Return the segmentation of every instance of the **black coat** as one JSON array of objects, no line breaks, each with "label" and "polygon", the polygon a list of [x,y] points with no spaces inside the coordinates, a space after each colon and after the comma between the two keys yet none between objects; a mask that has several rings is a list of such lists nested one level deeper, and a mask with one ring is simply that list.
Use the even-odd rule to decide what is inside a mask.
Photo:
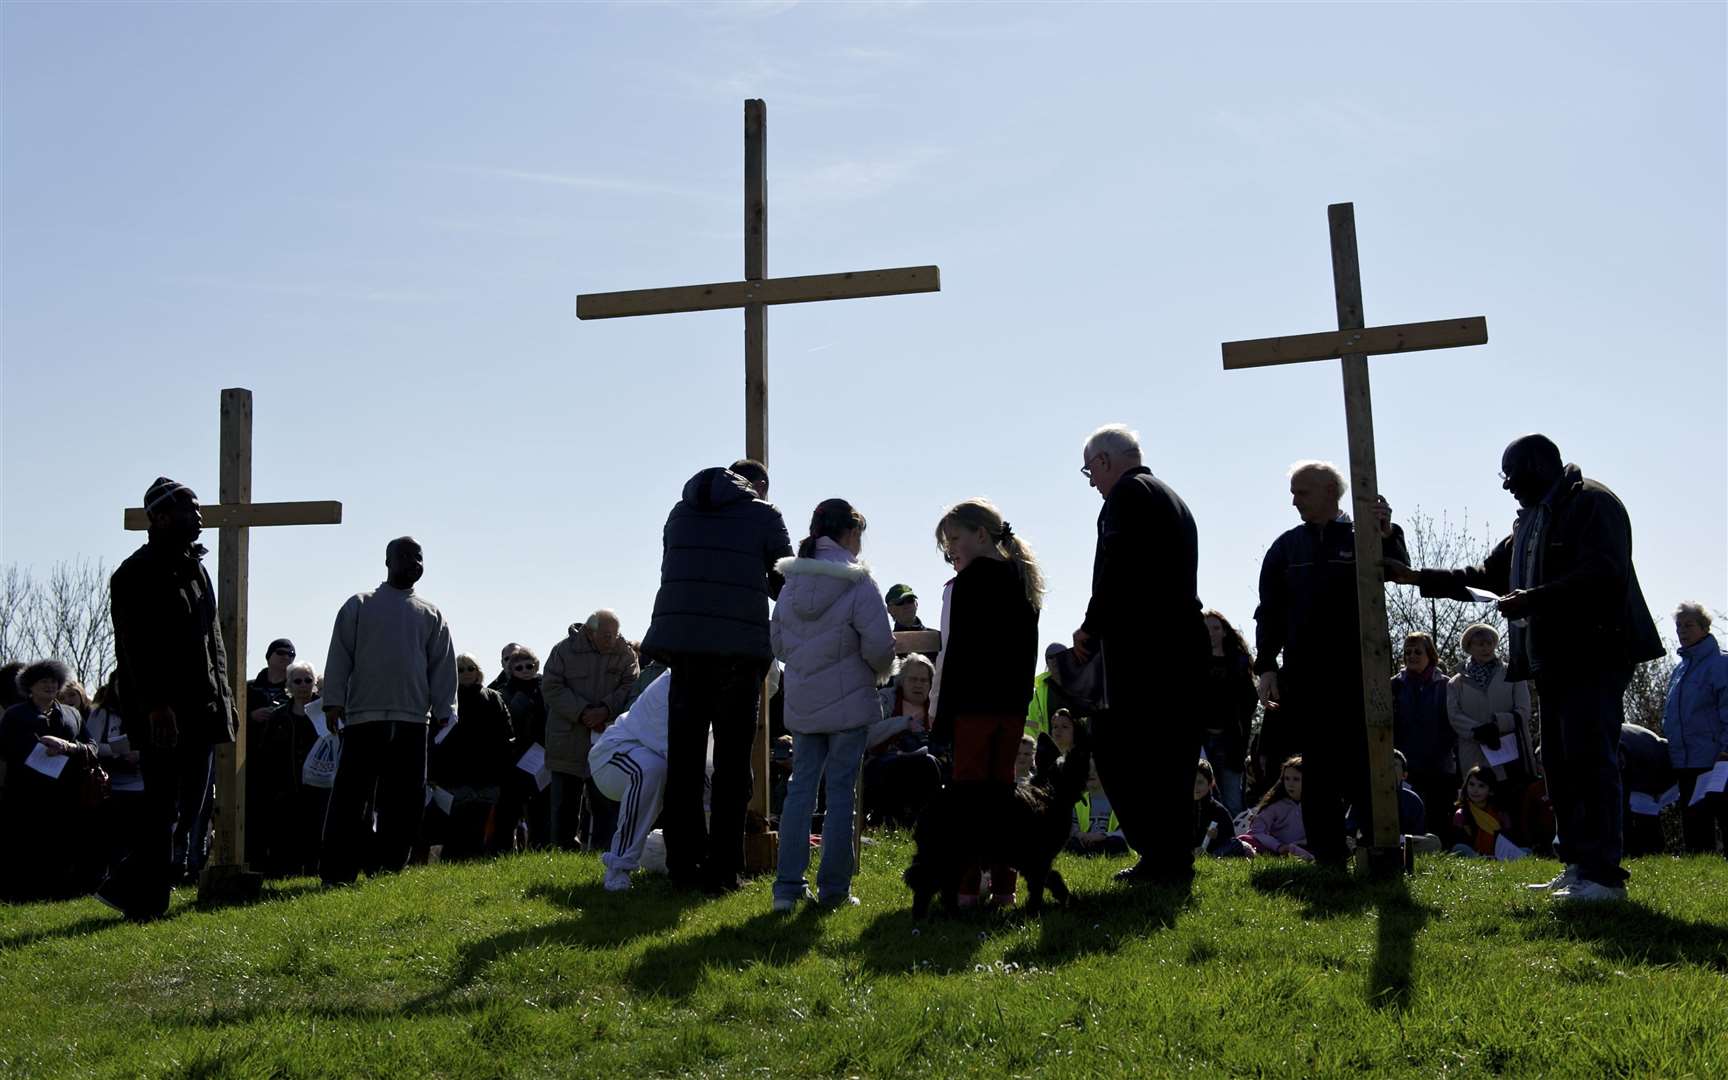
[{"label": "black coat", "polygon": [[978,557],[955,577],[949,600],[949,634],[945,642],[933,742],[951,743],[957,715],[971,713],[1025,715],[1032,696],[1038,655],[1038,612],[1031,605],[1017,569],[1010,561]]},{"label": "black coat", "polygon": [[770,659],[769,599],[778,592],[778,576],[772,572],[777,561],[794,554],[785,524],[777,508],[758,498],[746,479],[723,468],[710,468],[696,474],[685,485],[680,502],[672,510],[664,527],[661,581],[643,648],[654,655],[700,654]]},{"label": "black coat", "polygon": [[[1361,693],[1355,688],[1360,668],[1359,627],[1353,522],[1340,517],[1319,527],[1303,523],[1278,537],[1265,555],[1259,581],[1259,604],[1256,610],[1256,658],[1253,669],[1258,673],[1278,670],[1281,652],[1284,666],[1305,673],[1335,673],[1327,680],[1355,700]],[[1382,542],[1385,557],[1403,562],[1408,560],[1401,527],[1394,525],[1392,535]]]},{"label": "black coat", "polygon": [[[533,744],[545,745],[547,712],[544,701],[541,675],[536,675],[530,679],[509,678],[496,693],[505,709],[505,715],[511,720],[514,736],[524,749]],[[459,687],[458,716],[461,716],[461,692]]]},{"label": "black coat", "polygon": [[233,742],[237,715],[227,675],[228,661],[217,620],[214,588],[202,563],[203,547],[177,548],[149,541],[125,560],[112,575],[110,586],[115,651],[121,692],[130,714],[146,725],[151,712],[161,705],[175,709],[181,745]]},{"label": "black coat", "polygon": [[457,723],[441,743],[435,743],[430,750],[429,779],[445,788],[501,786],[510,778],[513,766],[526,746],[518,747],[514,734],[511,712],[497,691],[476,685],[460,687],[458,691]]},{"label": "black coat", "polygon": [[1104,645],[1107,689],[1112,697],[1125,700],[1119,691],[1127,678],[1146,679],[1151,664],[1174,664],[1177,670],[1193,672],[1211,651],[1197,588],[1198,539],[1196,523],[1184,501],[1144,466],[1131,469],[1111,488],[1099,513],[1091,595],[1082,629]]},{"label": "black coat", "polygon": [[[1531,644],[1536,667],[1629,668],[1665,654],[1662,642],[1641,591],[1632,561],[1632,537],[1629,517],[1619,499],[1605,485],[1585,479],[1576,465],[1568,465],[1551,506],[1551,517],[1544,532],[1538,582],[1529,586]],[[1421,570],[1420,585],[1423,596],[1468,599],[1467,585],[1505,594],[1510,591],[1514,540],[1510,535],[1498,543],[1482,565],[1454,570]],[[1508,660],[1508,679],[1521,680],[1532,676],[1530,658],[1515,650]]]},{"label": "black coat", "polygon": [[1207,658],[1200,716],[1209,751],[1216,750],[1215,764],[1234,771],[1239,770],[1247,750],[1253,719],[1258,703],[1258,694],[1251,668],[1251,659],[1244,653]]}]

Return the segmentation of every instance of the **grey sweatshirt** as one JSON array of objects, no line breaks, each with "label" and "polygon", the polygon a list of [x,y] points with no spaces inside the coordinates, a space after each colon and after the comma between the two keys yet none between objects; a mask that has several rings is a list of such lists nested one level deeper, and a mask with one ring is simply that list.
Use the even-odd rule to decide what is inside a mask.
[{"label": "grey sweatshirt", "polygon": [[437,608],[411,591],[396,588],[385,582],[376,589],[356,594],[343,605],[335,620],[325,672],[324,705],[344,708],[347,724],[383,721],[426,723],[429,715],[443,721],[455,713],[458,681],[452,639],[445,619]]}]

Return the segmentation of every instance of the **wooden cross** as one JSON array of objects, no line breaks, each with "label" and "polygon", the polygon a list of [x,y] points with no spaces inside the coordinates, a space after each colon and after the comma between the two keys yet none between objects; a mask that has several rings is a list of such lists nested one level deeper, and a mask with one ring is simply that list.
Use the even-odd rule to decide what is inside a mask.
[{"label": "wooden cross", "polygon": [[[201,903],[241,898],[257,894],[261,880],[245,868],[245,793],[247,758],[246,666],[249,529],[255,527],[341,523],[342,505],[336,501],[257,503],[251,501],[252,391],[231,387],[221,391],[219,462],[219,504],[200,506],[204,526],[218,528],[217,616],[229,662],[228,679],[240,719],[233,744],[218,744],[216,755],[215,843],[199,885]],[[123,527],[134,532],[149,529],[148,516],[144,508],[127,508]]]},{"label": "wooden cross", "polygon": [[1363,700],[1369,741],[1370,788],[1373,824],[1369,863],[1375,874],[1396,873],[1401,862],[1396,773],[1392,756],[1393,720],[1389,680],[1391,656],[1382,571],[1382,541],[1378,528],[1362,526],[1375,521],[1378,490],[1367,356],[1485,344],[1488,337],[1484,316],[1366,328],[1363,311],[1353,204],[1341,203],[1328,206],[1338,331],[1223,343],[1223,367],[1228,370],[1330,359],[1341,359],[1355,528],[1354,539]]},{"label": "wooden cross", "polygon": [[[766,307],[771,305],[860,298],[939,291],[939,268],[933,265],[783,278],[767,277],[767,207],[765,102],[757,98],[745,101],[744,118],[744,280],[713,284],[578,295],[577,316],[583,320],[736,308],[744,310],[745,348],[745,456],[767,464],[769,459]],[[760,706],[759,731],[754,757],[753,808],[765,818],[768,812],[768,704],[765,686]]]}]

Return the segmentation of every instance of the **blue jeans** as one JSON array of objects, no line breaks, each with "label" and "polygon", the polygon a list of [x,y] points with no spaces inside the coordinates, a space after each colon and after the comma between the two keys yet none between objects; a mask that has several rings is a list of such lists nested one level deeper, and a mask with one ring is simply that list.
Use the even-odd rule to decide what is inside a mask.
[{"label": "blue jeans", "polygon": [[818,785],[826,778],[826,808],[816,889],[821,902],[838,901],[850,895],[850,884],[854,868],[852,834],[855,786],[870,729],[863,727],[830,734],[794,734],[793,768],[779,825],[780,836],[778,870],[772,893],[776,899],[798,899],[804,896],[809,854],[808,838]]}]

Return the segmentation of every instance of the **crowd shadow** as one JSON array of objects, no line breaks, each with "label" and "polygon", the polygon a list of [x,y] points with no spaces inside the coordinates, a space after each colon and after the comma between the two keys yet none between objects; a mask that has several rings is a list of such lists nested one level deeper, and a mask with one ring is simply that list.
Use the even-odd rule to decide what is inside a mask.
[{"label": "crowd shadow", "polygon": [[1368,977],[1367,1000],[1374,1008],[1390,1008],[1402,1012],[1410,1006],[1414,989],[1415,941],[1436,909],[1414,900],[1404,876],[1378,881],[1307,863],[1282,862],[1253,869],[1250,885],[1261,893],[1291,897],[1302,902],[1304,919],[1328,919],[1363,914],[1373,909],[1376,915],[1376,943]]},{"label": "crowd shadow", "polygon": [[[39,930],[22,930],[0,938],[0,955],[45,941],[78,938],[130,925],[161,925],[187,914],[215,912],[256,906],[289,899],[319,889],[315,879],[278,885],[266,883],[259,895],[248,899],[228,901],[218,904],[206,904],[199,902],[194,894],[184,899],[178,896],[164,915],[142,924],[133,923],[118,912],[104,907],[100,912],[63,925]],[[60,901],[44,902],[42,907],[69,904],[92,899],[89,895]]]},{"label": "crowd shadow", "polygon": [[624,980],[638,992],[678,1000],[686,999],[697,989],[709,968],[717,967],[735,970],[757,963],[773,966],[790,966],[809,952],[822,935],[826,911],[816,904],[803,903],[791,915],[763,911],[740,924],[720,927],[699,936],[650,947],[627,969]]},{"label": "crowd shadow", "polygon": [[1512,911],[1512,917],[1524,924],[1527,936],[1533,939],[1586,942],[1603,960],[1651,966],[1689,965],[1708,969],[1719,975],[1728,975],[1728,922],[1706,922],[1676,918],[1634,900],[1584,905],[1544,905]]}]

